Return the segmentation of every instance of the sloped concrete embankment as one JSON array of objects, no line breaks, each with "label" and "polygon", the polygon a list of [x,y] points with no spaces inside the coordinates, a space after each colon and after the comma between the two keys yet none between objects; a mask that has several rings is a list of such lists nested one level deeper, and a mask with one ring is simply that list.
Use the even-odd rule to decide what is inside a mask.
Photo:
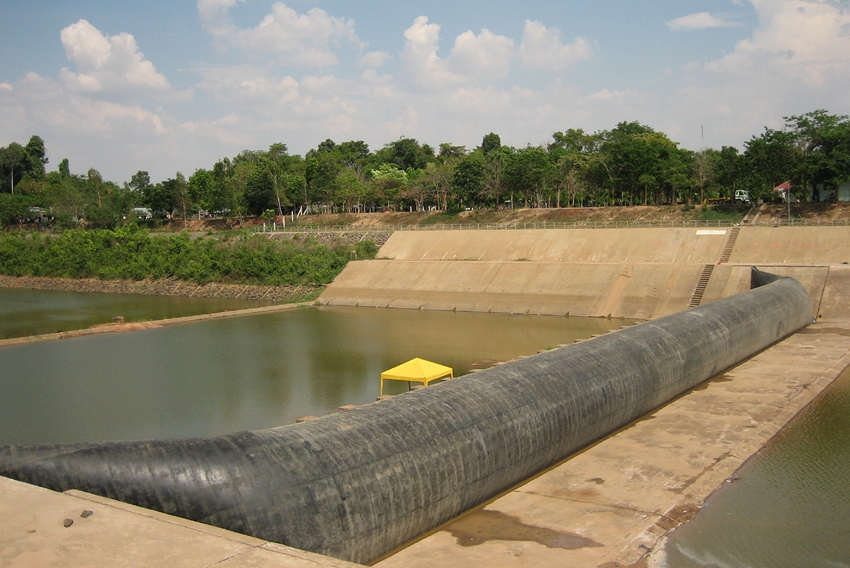
[{"label": "sloped concrete embankment", "polygon": [[850,227],[746,227],[734,228],[679,228],[413,232],[395,233],[380,250],[376,260],[351,263],[319,299],[335,305],[649,319],[688,309],[704,275],[708,281],[701,299],[702,304],[746,290],[749,284],[749,266],[756,265],[800,280],[813,298],[813,313],[825,320],[850,317],[850,310],[841,299],[850,284],[850,246]]}]

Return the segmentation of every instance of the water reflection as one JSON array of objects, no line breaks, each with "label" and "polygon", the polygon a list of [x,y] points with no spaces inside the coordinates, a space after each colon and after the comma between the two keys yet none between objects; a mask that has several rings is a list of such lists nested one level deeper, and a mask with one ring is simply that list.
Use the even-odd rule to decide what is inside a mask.
[{"label": "water reflection", "polygon": [[302,415],[322,415],[336,411],[340,405],[371,403],[378,394],[380,372],[418,355],[455,368],[456,377],[488,361],[509,359],[614,329],[628,322],[615,320],[416,311],[364,308],[329,308],[325,307],[210,321],[130,333],[108,334],[2,348],[0,352],[0,444],[17,444],[201,436],[290,424]]},{"label": "water reflection", "polygon": [[0,339],[83,329],[99,324],[108,323],[114,316],[123,316],[127,322],[147,321],[242,309],[267,305],[271,303],[258,301],[121,294],[87,293],[0,288]]},{"label": "water reflection", "polygon": [[708,499],[705,508],[690,522],[670,534],[666,549],[666,565],[672,568],[701,567],[801,568],[850,566],[850,461],[850,371],[845,371],[823,394],[742,467],[735,482],[727,484]]}]

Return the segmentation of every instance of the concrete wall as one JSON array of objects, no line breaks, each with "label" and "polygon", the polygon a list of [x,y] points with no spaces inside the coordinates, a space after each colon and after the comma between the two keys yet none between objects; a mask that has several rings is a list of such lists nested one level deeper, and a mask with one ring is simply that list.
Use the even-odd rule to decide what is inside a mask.
[{"label": "concrete wall", "polygon": [[651,319],[687,309],[705,265],[716,265],[702,301],[713,301],[747,289],[747,269],[753,265],[775,268],[777,273],[797,277],[813,297],[813,313],[824,319],[850,316],[850,309],[838,300],[838,290],[846,290],[847,278],[841,268],[843,262],[850,262],[850,227],[741,227],[727,264],[717,265],[731,234],[731,228],[615,229],[396,232],[379,251],[377,260],[351,263],[320,298],[328,304],[448,310]]}]

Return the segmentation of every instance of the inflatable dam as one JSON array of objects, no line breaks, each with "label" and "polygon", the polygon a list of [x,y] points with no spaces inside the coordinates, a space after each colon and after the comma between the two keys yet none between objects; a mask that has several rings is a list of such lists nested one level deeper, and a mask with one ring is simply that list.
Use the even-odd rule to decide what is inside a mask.
[{"label": "inflatable dam", "polygon": [[500,493],[635,420],[812,322],[812,299],[799,281],[752,270],[753,290],[662,318],[353,410],[296,425],[201,439],[5,447],[0,448],[0,475],[59,491],[77,489],[310,551],[361,563],[374,559]]}]

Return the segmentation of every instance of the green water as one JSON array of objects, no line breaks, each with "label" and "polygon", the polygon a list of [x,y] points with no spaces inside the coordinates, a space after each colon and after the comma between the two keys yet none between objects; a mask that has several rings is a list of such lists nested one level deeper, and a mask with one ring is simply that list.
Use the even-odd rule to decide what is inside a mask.
[{"label": "green water", "polygon": [[87,293],[0,288],[0,339],[83,329],[99,324],[108,323],[116,316],[123,316],[127,322],[146,321],[196,315],[262,306],[270,303],[257,301],[120,294]]},{"label": "green water", "polygon": [[[457,376],[511,358],[567,343],[628,324],[620,320],[533,316],[520,316],[364,308],[329,308],[325,307],[208,321],[129,333],[107,334],[0,348],[0,445],[159,438],[216,435],[240,430],[272,427],[293,423],[298,416],[334,413],[340,406],[373,402],[378,394],[380,372],[417,356],[453,367]],[[396,390],[407,387],[405,383],[392,383]]]},{"label": "green water", "polygon": [[785,428],[759,453],[749,460],[736,475],[737,479],[714,493],[692,521],[670,534],[665,550],[667,559],[659,564],[673,568],[709,567],[716,568],[822,568],[850,567],[850,371],[846,371],[828,389]]}]

